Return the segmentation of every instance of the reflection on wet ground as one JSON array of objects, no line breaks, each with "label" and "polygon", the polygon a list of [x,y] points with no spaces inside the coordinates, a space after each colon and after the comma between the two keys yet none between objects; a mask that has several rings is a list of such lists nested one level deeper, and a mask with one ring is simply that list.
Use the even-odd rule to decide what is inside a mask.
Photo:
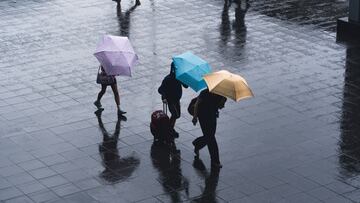
[{"label": "reflection on wet ground", "polygon": [[346,50],[346,62],[344,78],[345,79],[344,84],[342,113],[340,126],[341,132],[340,138],[341,138],[339,145],[340,146],[341,154],[339,157],[339,162],[341,166],[341,174],[345,180],[351,178],[358,176],[360,171],[360,139],[359,135],[360,129],[360,123],[358,122],[360,118],[360,51],[360,47],[351,47]]},{"label": "reflection on wet ground", "polygon": [[332,31],[336,31],[336,21],[338,18],[347,16],[349,1],[347,0],[327,0],[325,1],[309,0],[250,0],[252,6],[252,10],[262,13],[271,17],[275,17],[283,20],[287,20],[298,23],[300,25],[312,25],[324,28],[325,30]]},{"label": "reflection on wet ground", "polygon": [[[248,0],[240,0],[230,4],[228,1],[225,1],[221,17],[220,30],[220,36],[222,43],[221,42],[222,47],[226,47],[228,42],[231,37],[231,34],[232,30],[234,31],[236,40],[235,44],[239,46],[243,46],[246,41],[246,34],[245,15],[249,7],[249,5]],[[230,21],[229,12],[229,8],[232,4],[233,5],[235,12],[235,19],[232,21]]]},{"label": "reflection on wet ground", "polygon": [[103,140],[99,147],[99,152],[102,160],[102,164],[105,169],[102,173],[101,171],[100,177],[110,183],[114,183],[122,181],[131,176],[131,175],[136,169],[140,163],[140,160],[133,155],[123,158],[120,157],[118,149],[118,142],[120,131],[121,120],[126,120],[126,117],[122,116],[117,119],[115,130],[113,135],[109,134],[104,125],[101,118],[102,114],[102,110],[97,110],[95,113],[97,117],[100,129],[103,135]]},{"label": "reflection on wet ground", "polygon": [[202,176],[205,181],[204,187],[202,193],[199,197],[193,199],[194,202],[207,202],[211,203],[213,202],[217,202],[216,191],[219,179],[220,168],[212,167],[210,170],[210,174],[207,170],[206,167],[201,159],[198,158],[194,160],[193,165],[195,169],[196,167],[197,172]]},{"label": "reflection on wet ground", "polygon": [[153,167],[158,171],[159,175],[158,179],[160,182],[166,195],[169,195],[171,202],[178,202],[183,201],[180,192],[183,191],[188,195],[189,186],[189,182],[186,177],[183,176],[181,170],[181,152],[174,147],[170,147],[163,144],[159,142],[154,142],[151,147],[151,153],[150,151]]},{"label": "reflection on wet ground", "polygon": [[117,14],[119,25],[119,27],[120,31],[119,36],[125,36],[129,37],[130,23],[131,22],[130,17],[131,13],[135,10],[138,5],[135,5],[131,7],[123,13],[121,8],[121,4],[119,3],[117,3]]},{"label": "reflection on wet ground", "polygon": [[[134,7],[134,2],[122,1],[122,8],[112,1],[82,0],[70,2],[65,0],[39,1],[0,1],[0,70],[0,197],[0,201],[43,202],[237,202],[358,202],[360,194],[359,123],[359,80],[360,60],[359,45],[346,46],[335,43],[334,27],[337,16],[345,16],[347,1],[273,0],[267,1],[241,0],[229,2],[210,0],[167,1],[159,0],[143,1],[141,6]],[[211,170],[209,157],[204,154],[201,159],[194,159],[192,141],[201,134],[199,127],[191,125],[191,116],[184,110],[176,126],[180,136],[173,148],[154,143],[149,127],[151,113],[161,108],[161,99],[156,91],[168,69],[172,56],[189,50],[208,61],[214,70],[225,69],[243,75],[256,95],[253,99],[239,102],[228,102],[218,121],[217,137],[223,169]],[[127,111],[127,121],[117,119],[112,94],[105,94],[103,101],[104,111],[94,115],[94,100],[99,87],[95,83],[98,62],[92,55],[98,40],[104,33],[129,36],[140,59],[131,78],[119,77],[118,83],[122,108]],[[185,109],[196,93],[190,90],[184,90],[181,109]]]}]

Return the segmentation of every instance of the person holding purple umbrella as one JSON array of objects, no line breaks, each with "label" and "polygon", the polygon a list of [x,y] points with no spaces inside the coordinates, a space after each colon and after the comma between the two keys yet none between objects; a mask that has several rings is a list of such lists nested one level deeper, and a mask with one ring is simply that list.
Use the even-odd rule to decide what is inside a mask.
[{"label": "person holding purple umbrella", "polygon": [[99,74],[103,74],[107,79],[108,77],[107,82],[100,81],[96,81],[100,84],[101,84],[101,89],[99,93],[98,94],[97,100],[94,103],[95,106],[100,110],[104,110],[104,108],[102,108],[102,105],[100,101],[102,97],[105,93],[108,85],[109,86],[110,86],[113,92],[116,105],[117,105],[117,108],[118,116],[123,116],[121,115],[126,114],[126,112],[121,110],[120,107],[120,98],[117,86],[117,82],[115,76],[111,75],[107,75],[103,67],[100,64],[99,70],[100,68],[101,73]]},{"label": "person holding purple umbrella", "polygon": [[131,77],[131,69],[136,65],[138,61],[138,57],[133,48],[128,38],[128,37],[115,36],[109,35],[104,35],[101,40],[98,44],[94,56],[96,57],[100,64],[98,71],[96,83],[101,84],[101,90],[98,94],[97,100],[93,104],[99,109],[103,109],[100,101],[103,95],[105,94],[107,86],[111,86],[114,96],[117,107],[118,116],[122,116],[127,112],[120,110],[120,99],[115,76],[127,76]]}]

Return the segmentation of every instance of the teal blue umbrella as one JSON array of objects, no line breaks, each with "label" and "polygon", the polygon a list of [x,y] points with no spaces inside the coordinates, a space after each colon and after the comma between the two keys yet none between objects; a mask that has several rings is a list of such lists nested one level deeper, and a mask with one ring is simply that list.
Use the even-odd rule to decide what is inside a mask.
[{"label": "teal blue umbrella", "polygon": [[205,82],[203,78],[204,75],[209,73],[211,72],[211,68],[209,64],[205,61],[204,60],[188,51],[182,54],[175,56],[173,56],[173,60],[175,67],[176,80],[177,79],[187,85],[197,92],[198,91],[207,87]]}]

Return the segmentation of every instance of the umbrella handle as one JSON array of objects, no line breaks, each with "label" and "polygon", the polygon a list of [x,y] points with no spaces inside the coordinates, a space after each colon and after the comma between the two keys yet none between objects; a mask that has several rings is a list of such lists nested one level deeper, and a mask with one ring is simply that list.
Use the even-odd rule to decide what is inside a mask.
[{"label": "umbrella handle", "polygon": [[163,110],[167,116],[167,104],[163,102]]},{"label": "umbrella handle", "polygon": [[100,65],[98,69],[98,73],[99,75],[102,71],[101,70],[101,66]]}]

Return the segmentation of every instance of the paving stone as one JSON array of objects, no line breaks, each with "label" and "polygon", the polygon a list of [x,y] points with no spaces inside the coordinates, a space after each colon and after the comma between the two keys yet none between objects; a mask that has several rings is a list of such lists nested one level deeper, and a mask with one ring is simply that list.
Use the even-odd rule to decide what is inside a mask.
[{"label": "paving stone", "polygon": [[38,180],[42,183],[42,184],[48,187],[53,187],[64,184],[70,182],[68,181],[63,177],[59,175],[54,175],[56,176],[53,176]]},{"label": "paving stone", "polygon": [[350,185],[343,182],[337,181],[334,182],[329,184],[324,187],[326,187],[335,192],[338,194],[342,194],[356,190],[356,188]]},{"label": "paving stone", "polygon": [[306,202],[318,203],[322,202],[304,193],[300,193],[296,194],[285,199],[288,201],[295,202],[293,203],[297,202],[295,203]]},{"label": "paving stone", "polygon": [[4,201],[7,203],[33,203],[33,201],[29,198],[26,196],[22,196],[18,197]]},{"label": "paving stone", "polygon": [[45,164],[38,160],[32,160],[24,162],[17,164],[25,170],[27,170],[27,171],[36,169],[41,168],[45,166]]},{"label": "paving stone", "polygon": [[61,197],[66,196],[71,194],[76,193],[80,191],[80,189],[73,184],[69,183],[71,184],[66,184],[58,186],[51,188],[51,190],[57,194],[57,195]]},{"label": "paving stone", "polygon": [[218,191],[216,195],[222,199],[226,201],[229,201],[239,199],[244,197],[247,196],[236,188],[232,187],[230,187],[222,190]]},{"label": "paving stone", "polygon": [[13,198],[19,196],[23,195],[22,194],[19,190],[14,187],[8,187],[10,188],[5,188],[0,190],[0,200],[2,201]]},{"label": "paving stone", "polygon": [[18,152],[20,153],[13,154],[9,156],[9,159],[15,163],[18,163],[31,160],[35,158],[29,154],[25,152]]},{"label": "paving stone", "polygon": [[80,188],[80,189],[85,190],[93,188],[100,186],[102,185],[95,179],[92,179],[88,178],[86,179],[74,182],[74,184]]},{"label": "paving stone", "polygon": [[98,202],[85,193],[77,193],[75,194],[70,195],[66,197],[65,196],[65,200],[71,202],[92,202],[90,203],[94,202]]},{"label": "paving stone", "polygon": [[24,170],[20,167],[19,167],[16,165],[11,165],[13,166],[9,166],[1,168],[0,169],[0,173],[2,177],[12,176],[13,175],[18,174],[22,172],[24,172]]},{"label": "paving stone", "polygon": [[32,181],[34,182],[30,182],[19,185],[16,187],[19,188],[24,194],[28,194],[40,191],[46,189],[46,187],[37,181]]},{"label": "paving stone", "polygon": [[308,192],[307,193],[313,197],[321,201],[326,201],[328,199],[335,199],[341,197],[341,196],[330,190],[324,187],[319,187],[321,188],[317,188]]},{"label": "paving stone", "polygon": [[15,185],[17,185],[33,181],[35,180],[29,173],[25,172],[23,172],[10,176],[6,177],[6,179],[10,182]]},{"label": "paving stone", "polygon": [[9,182],[9,181],[4,178],[0,178],[0,189],[8,188],[9,187],[13,185]]},{"label": "paving stone", "polygon": [[38,179],[45,178],[51,176],[53,176],[57,174],[56,172],[47,167],[43,167],[45,168],[41,168],[29,171],[29,172],[34,178]]},{"label": "paving stone", "polygon": [[47,165],[50,166],[57,164],[66,162],[67,160],[62,156],[58,154],[54,154],[49,156],[47,156],[39,159]]},{"label": "paving stone", "polygon": [[29,197],[35,202],[39,202],[37,203],[44,202],[58,199],[55,193],[47,189],[37,192],[29,194]]}]

